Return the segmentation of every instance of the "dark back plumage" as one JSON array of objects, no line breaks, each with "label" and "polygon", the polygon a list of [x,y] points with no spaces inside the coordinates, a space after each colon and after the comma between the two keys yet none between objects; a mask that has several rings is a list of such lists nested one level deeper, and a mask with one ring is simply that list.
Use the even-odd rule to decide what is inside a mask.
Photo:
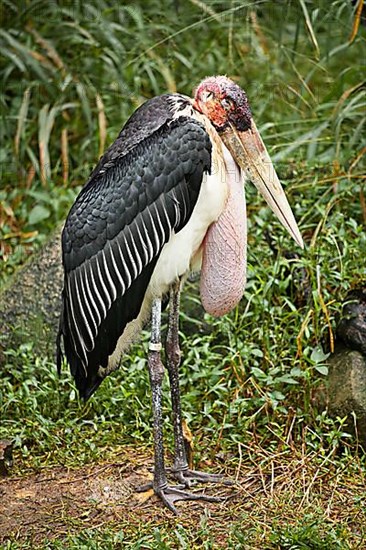
[{"label": "dark back plumage", "polygon": [[57,342],[58,369],[60,369],[62,357],[61,340],[77,386],[82,396],[88,398],[104,378],[103,371],[108,365],[108,360],[127,324],[138,316],[150,280],[163,246],[167,243],[173,231],[179,232],[189,220],[198,197],[204,172],[211,169],[211,143],[203,126],[193,118],[179,115],[179,110],[191,104],[184,96],[167,94],[148,101],[135,112],[100,161],[76,200],[67,218],[62,236],[63,263],[65,272],[64,287],[62,295],[63,305]]}]

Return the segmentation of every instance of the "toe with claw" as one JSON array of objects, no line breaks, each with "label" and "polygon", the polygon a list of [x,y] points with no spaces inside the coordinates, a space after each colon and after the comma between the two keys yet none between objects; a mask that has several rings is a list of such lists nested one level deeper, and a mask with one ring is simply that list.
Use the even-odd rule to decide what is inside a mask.
[{"label": "toe with claw", "polygon": [[186,468],[184,469],[172,469],[171,472],[175,479],[186,487],[190,487],[197,484],[202,483],[219,483],[225,485],[231,485],[234,483],[230,480],[226,479],[223,475],[219,474],[211,474]]},{"label": "toe with claw", "polygon": [[223,497],[217,497],[206,495],[202,493],[194,493],[184,490],[188,486],[185,480],[182,485],[171,486],[167,484],[159,487],[154,487],[153,481],[136,488],[136,492],[145,492],[153,489],[155,493],[170,510],[177,515],[179,515],[178,509],[174,506],[175,502],[187,500],[210,502],[221,502],[226,499]]},{"label": "toe with claw", "polygon": [[179,515],[178,509],[174,506],[175,502],[179,501],[190,500],[194,501],[215,502],[221,502],[225,499],[221,497],[215,497],[207,495],[200,493],[192,493],[184,490],[183,486],[173,486],[165,485],[167,486],[155,489],[155,493],[163,502],[174,514]]}]

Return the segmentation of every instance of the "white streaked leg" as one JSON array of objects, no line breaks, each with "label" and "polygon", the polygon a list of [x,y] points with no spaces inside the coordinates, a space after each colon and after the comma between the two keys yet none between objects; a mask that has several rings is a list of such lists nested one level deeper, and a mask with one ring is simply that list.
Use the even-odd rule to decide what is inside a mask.
[{"label": "white streaked leg", "polygon": [[155,493],[172,512],[178,515],[178,511],[174,504],[175,502],[181,500],[202,500],[212,502],[218,502],[222,500],[221,498],[207,496],[202,494],[195,494],[184,491],[184,485],[176,486],[169,486],[167,482],[164,460],[164,455],[162,425],[162,384],[164,373],[164,367],[160,357],[161,345],[161,299],[154,299],[152,308],[151,339],[149,347],[148,364],[152,394],[153,423],[154,427],[154,477],[153,482],[137,489],[139,492],[144,491],[152,487]]},{"label": "white streaked leg", "polygon": [[224,480],[222,475],[204,473],[189,469],[187,458],[183,433],[179,381],[179,369],[181,354],[179,344],[179,317],[180,295],[180,280],[177,280],[171,287],[170,293],[169,312],[169,319],[166,343],[167,368],[168,370],[171,389],[171,395],[173,415],[175,447],[174,464],[172,471],[175,478],[187,488],[196,483],[213,482],[213,483],[222,482],[225,484],[231,483]]},{"label": "white streaked leg", "polygon": [[161,490],[167,486],[164,461],[163,433],[162,432],[162,383],[164,375],[164,367],[161,358],[161,300],[156,298],[153,302],[151,321],[151,338],[149,346],[148,363],[152,396],[153,424],[154,452],[154,479],[153,486],[155,491]]}]

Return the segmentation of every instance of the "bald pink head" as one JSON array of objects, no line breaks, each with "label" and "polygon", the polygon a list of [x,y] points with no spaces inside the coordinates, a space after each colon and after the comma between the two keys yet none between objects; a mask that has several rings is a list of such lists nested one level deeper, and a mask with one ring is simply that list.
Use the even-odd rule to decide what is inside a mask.
[{"label": "bald pink head", "polygon": [[231,123],[238,131],[245,131],[251,127],[251,119],[252,117],[249,105],[245,92],[235,83],[226,76],[207,77],[200,83],[195,92],[194,104],[195,108],[208,117],[212,123],[219,132],[225,130]]}]

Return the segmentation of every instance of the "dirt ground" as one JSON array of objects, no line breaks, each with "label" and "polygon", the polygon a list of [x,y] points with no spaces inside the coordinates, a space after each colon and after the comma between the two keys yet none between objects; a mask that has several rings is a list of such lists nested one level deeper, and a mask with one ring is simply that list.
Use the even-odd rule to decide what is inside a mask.
[{"label": "dirt ground", "polygon": [[[69,534],[80,532],[82,528],[100,527],[117,522],[121,524],[128,522],[130,528],[145,521],[174,520],[175,516],[162,505],[158,498],[149,491],[145,493],[136,493],[135,488],[151,479],[152,456],[136,456],[136,449],[133,455],[124,457],[120,462],[92,465],[70,470],[63,467],[57,467],[23,477],[1,479],[0,484],[0,544],[9,539],[16,540],[31,540],[35,545],[47,538],[61,538]],[[190,501],[176,504],[181,511],[180,521],[186,519],[190,523],[201,516],[204,508],[208,507],[215,516],[222,504]],[[238,493],[237,488],[215,485],[194,490],[221,497],[228,497],[229,501]]]},{"label": "dirt ground", "polygon": [[[310,513],[322,516],[325,527],[339,526],[349,534],[350,548],[366,548],[362,543],[366,518],[365,481],[362,469],[351,476],[345,471],[339,470],[332,472],[325,460],[321,468],[315,457],[285,456],[281,453],[267,456],[266,467],[259,451],[250,463],[239,463],[237,470],[231,469],[230,476],[236,482],[232,485],[209,485],[194,489],[211,495],[224,497],[221,503],[212,503],[192,501],[177,503],[180,513],[178,518],[165,508],[152,491],[138,494],[134,489],[152,479],[152,454],[143,449],[123,447],[108,463],[93,464],[74,469],[58,466],[20,477],[8,477],[0,480],[0,546],[8,540],[27,541],[36,546],[46,539],[62,539],[87,529],[122,531],[132,538],[149,524],[153,527],[159,525],[174,529],[179,524],[194,532],[199,529],[203,514],[219,548],[225,548],[229,530],[240,524],[247,534],[249,530],[256,532],[259,538],[251,547],[264,549],[263,542],[275,526],[284,528],[301,524]],[[212,464],[201,464],[202,470],[209,470]]]}]

